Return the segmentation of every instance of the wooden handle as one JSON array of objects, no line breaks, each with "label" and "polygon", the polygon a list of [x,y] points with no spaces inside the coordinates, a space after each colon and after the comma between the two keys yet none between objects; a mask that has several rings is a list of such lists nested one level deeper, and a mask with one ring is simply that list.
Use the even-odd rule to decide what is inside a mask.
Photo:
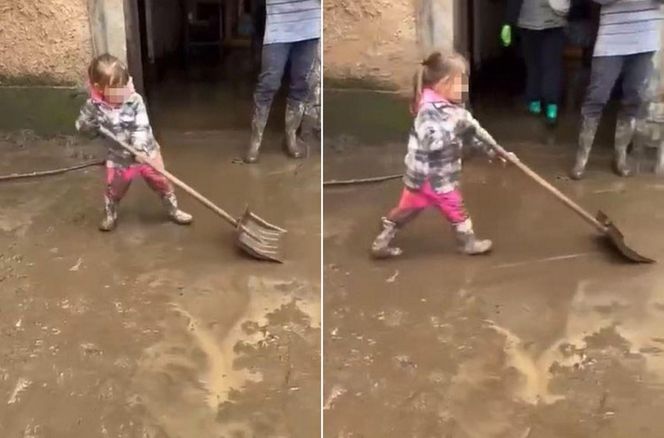
[{"label": "wooden handle", "polygon": [[516,166],[524,173],[543,187],[569,208],[579,215],[583,219],[602,233],[607,233],[607,228],[593,216],[588,212],[535,172],[522,162],[513,154],[509,153],[499,145],[493,137],[475,121],[472,122],[474,129],[475,127],[476,134],[480,139],[488,144],[503,158]]},{"label": "wooden handle", "polygon": [[160,169],[152,167],[157,171],[163,175],[174,184],[204,205],[205,206],[220,216],[236,228],[238,224],[237,219],[232,216],[191,187],[166,170],[167,169]]},{"label": "wooden handle", "polygon": [[[149,163],[145,163],[161,174],[178,187],[200,202],[209,209],[220,216],[236,228],[238,224],[238,220],[198,192],[175,176],[169,172],[164,168],[158,168]],[[117,143],[135,156],[141,155],[138,151],[128,144],[122,141],[105,128],[100,126],[99,128],[102,133]]]}]

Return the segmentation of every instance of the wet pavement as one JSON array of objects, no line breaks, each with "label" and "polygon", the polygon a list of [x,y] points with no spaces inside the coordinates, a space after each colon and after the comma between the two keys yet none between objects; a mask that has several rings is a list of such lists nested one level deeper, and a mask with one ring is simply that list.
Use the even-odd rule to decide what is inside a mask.
[{"label": "wet pavement", "polygon": [[[200,125],[189,131],[161,120],[158,131],[168,169],[236,215],[248,203],[261,216],[288,229],[285,265],[256,262],[242,255],[234,247],[231,227],[181,192],[180,205],[195,216],[194,226],[182,228],[167,221],[154,194],[137,180],[121,205],[118,229],[106,235],[96,230],[102,207],[103,173],[101,167],[45,179],[2,184],[0,195],[0,337],[0,436],[10,438],[77,438],[310,437],[318,435],[320,390],[320,160],[315,148],[307,161],[290,161],[280,150],[278,128],[268,132],[261,164],[253,167],[235,163],[248,139],[246,129],[225,127],[217,131]],[[57,167],[103,155],[92,143],[63,136],[45,142],[24,132],[2,137],[0,174]]]},{"label": "wet pavement", "polygon": [[[400,233],[397,241],[405,253],[400,259],[379,262],[369,258],[369,246],[379,228],[379,220],[397,201],[402,185],[399,180],[363,186],[324,189],[324,371],[325,436],[340,438],[379,437],[517,438],[664,437],[664,420],[658,415],[664,407],[664,289],[662,264],[630,266],[602,245],[593,229],[514,168],[491,164],[479,155],[466,162],[463,180],[464,195],[478,234],[493,239],[496,248],[490,256],[472,258],[456,254],[450,227],[434,212],[428,212]],[[602,208],[626,235],[629,245],[661,261],[664,257],[664,240],[660,238],[664,215],[658,201],[664,191],[664,181],[648,173],[629,179],[619,179],[610,172],[610,130],[601,132],[584,182],[571,182],[565,175],[573,160],[576,116],[568,113],[557,130],[548,132],[539,120],[479,103],[475,113],[500,142],[565,192],[593,211]],[[325,94],[325,180],[364,177],[401,172],[408,124],[406,104],[395,97],[348,92]],[[348,114],[349,102],[356,108],[375,108],[373,112]]]}]

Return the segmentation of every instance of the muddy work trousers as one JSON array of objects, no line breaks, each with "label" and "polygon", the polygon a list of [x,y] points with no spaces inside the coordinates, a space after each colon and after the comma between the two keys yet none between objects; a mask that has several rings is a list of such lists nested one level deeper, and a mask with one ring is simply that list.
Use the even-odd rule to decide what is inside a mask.
[{"label": "muddy work trousers", "polygon": [[289,87],[288,100],[292,102],[306,102],[309,97],[310,88],[308,80],[318,48],[318,38],[290,43],[277,43],[264,45],[262,51],[261,71],[254,95],[255,106],[262,108],[271,106],[273,98],[281,86],[286,67],[290,64],[289,75]]},{"label": "muddy work trousers", "polygon": [[551,29],[539,30],[520,29],[527,73],[525,98],[527,102],[540,101],[544,104],[558,104],[561,97],[563,70],[563,54],[565,42],[564,28],[555,28]]},{"label": "muddy work trousers", "polygon": [[450,192],[442,193],[436,193],[432,188],[428,181],[418,192],[404,187],[398,206],[391,211],[387,218],[401,226],[412,220],[424,210],[430,207],[435,207],[448,221],[452,225],[458,225],[470,218],[465,208],[461,192],[457,189]]},{"label": "muddy work trousers", "polygon": [[133,164],[129,166],[118,167],[110,165],[106,166],[106,190],[105,195],[108,201],[118,203],[126,194],[133,180],[138,177],[142,177],[150,188],[163,198],[169,195],[173,194],[174,190],[171,184],[165,177],[148,165],[144,164]]},{"label": "muddy work trousers", "polygon": [[610,99],[614,88],[618,80],[622,76],[622,98],[620,116],[631,118],[639,117],[648,87],[648,83],[653,69],[653,52],[634,54],[635,55],[597,57],[593,57],[590,82],[582,108],[582,115],[586,118],[596,119],[601,117],[604,108]]}]

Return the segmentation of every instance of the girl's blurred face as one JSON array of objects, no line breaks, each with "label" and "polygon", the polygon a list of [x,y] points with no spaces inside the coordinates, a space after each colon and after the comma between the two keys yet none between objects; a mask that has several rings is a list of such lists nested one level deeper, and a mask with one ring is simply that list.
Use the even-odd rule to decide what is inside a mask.
[{"label": "girl's blurred face", "polygon": [[449,101],[455,103],[462,103],[469,90],[468,79],[466,75],[462,73],[458,73],[442,79],[435,85],[434,90],[440,95]]},{"label": "girl's blurred face", "polygon": [[130,94],[129,87],[125,86],[120,87],[106,87],[103,94],[105,98],[110,104],[115,105],[120,105],[126,101]]},{"label": "girl's blurred face", "polygon": [[102,87],[98,84],[95,84],[94,86],[97,92],[101,94],[106,102],[112,105],[120,105],[124,103],[130,95],[131,93],[130,87],[127,85],[123,86],[119,86],[109,87],[111,86]]}]

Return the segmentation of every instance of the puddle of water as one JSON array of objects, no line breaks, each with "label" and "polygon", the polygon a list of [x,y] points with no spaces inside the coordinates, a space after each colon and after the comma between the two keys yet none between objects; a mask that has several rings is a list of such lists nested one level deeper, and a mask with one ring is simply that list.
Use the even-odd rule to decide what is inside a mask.
[{"label": "puddle of water", "polygon": [[[307,301],[298,299],[297,285],[283,280],[252,277],[247,278],[246,287],[247,299],[233,321],[225,328],[220,327],[213,321],[207,321],[202,315],[202,304],[186,301],[170,303],[176,319],[168,322],[165,339],[147,350],[139,364],[137,383],[142,389],[137,397],[152,412],[158,415],[159,426],[173,436],[210,436],[222,433],[253,433],[247,424],[217,424],[216,417],[220,406],[233,400],[233,393],[244,389],[248,384],[261,382],[264,376],[258,371],[237,366],[236,361],[242,354],[237,347],[242,344],[255,345],[266,340],[270,333],[262,329],[268,324],[267,315],[293,302],[297,307],[311,318],[312,324],[320,324],[319,309]],[[170,391],[176,391],[181,394],[178,401],[165,402],[163,380],[169,381]],[[224,294],[222,290],[215,290],[210,293],[214,302],[206,302],[214,306]],[[176,415],[179,410],[192,413],[191,418],[182,418]],[[181,322],[184,318],[186,330],[182,331]],[[247,330],[247,323],[258,329]],[[228,305],[238,305],[230,298]],[[164,415],[170,411],[173,415]]]},{"label": "puddle of water", "polygon": [[552,394],[549,389],[549,384],[552,378],[550,367],[556,361],[564,360],[557,352],[560,344],[556,343],[546,350],[540,356],[535,356],[525,348],[522,340],[509,330],[491,323],[491,328],[505,337],[504,351],[507,357],[507,365],[517,370],[523,377],[514,391],[514,396],[523,402],[534,405],[540,403],[550,404],[563,399],[563,396]]},{"label": "puddle of water", "polygon": [[[512,332],[491,322],[490,327],[505,337],[504,351],[508,359],[508,365],[517,370],[523,377],[513,394],[520,400],[530,404],[551,404],[564,399],[563,395],[552,393],[549,387],[554,376],[551,371],[553,365],[566,368],[584,366],[583,351],[587,349],[590,337],[601,335],[602,330],[611,329],[628,343],[630,353],[643,358],[652,379],[651,385],[664,385],[664,344],[659,340],[664,340],[664,312],[658,308],[658,304],[664,303],[664,289],[658,282],[653,282],[646,292],[636,284],[628,284],[610,287],[602,281],[594,282],[584,281],[579,284],[577,291],[570,304],[569,315],[563,336],[556,340],[540,353],[535,353],[526,348],[522,339]],[[624,294],[628,291],[637,293],[629,297]]]},{"label": "puddle of water", "polygon": [[639,355],[644,359],[652,380],[649,384],[664,385],[664,346],[657,340],[664,338],[664,309],[659,308],[664,302],[664,283],[660,276],[650,275],[646,278],[612,285],[608,288],[604,282],[588,283],[579,292],[572,302],[572,309],[569,326],[573,326],[577,335],[598,333],[602,328],[615,327],[615,332],[629,344],[630,354]]},{"label": "puddle of water", "polygon": [[23,198],[21,203],[10,206],[5,206],[0,213],[0,231],[12,233],[19,237],[24,237],[32,224],[34,219],[57,203],[65,193],[67,189],[61,188],[52,190],[48,197],[42,196],[35,196],[34,192],[31,199]]}]

